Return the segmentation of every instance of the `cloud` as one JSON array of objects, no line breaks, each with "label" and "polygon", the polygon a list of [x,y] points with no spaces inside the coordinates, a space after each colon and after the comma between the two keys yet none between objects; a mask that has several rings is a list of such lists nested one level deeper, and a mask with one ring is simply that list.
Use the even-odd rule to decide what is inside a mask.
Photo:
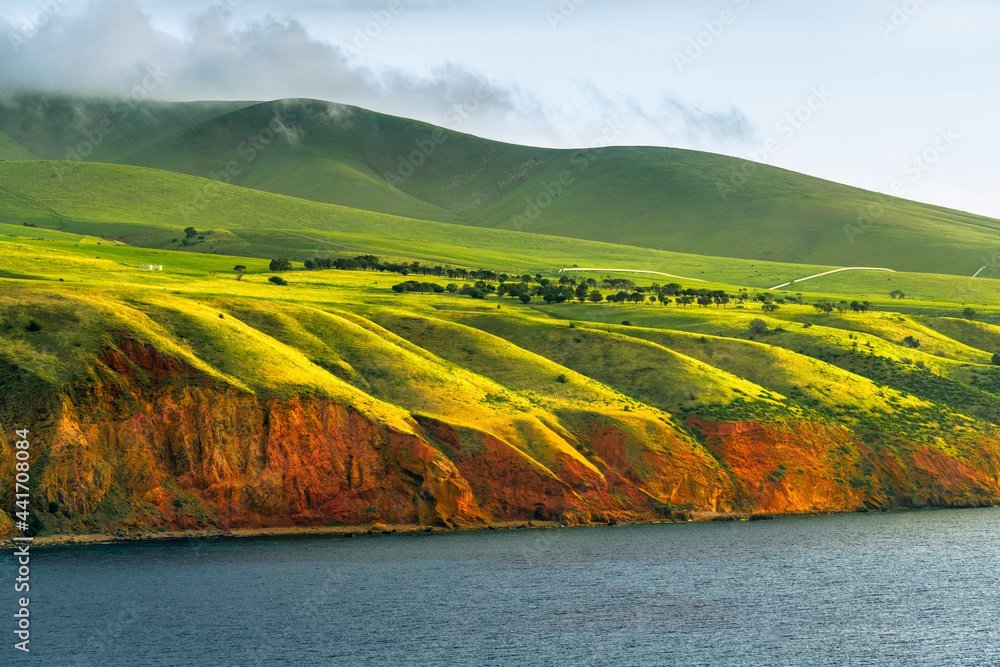
[{"label": "cloud", "polygon": [[489,81],[484,75],[456,64],[445,64],[422,76],[391,67],[372,67],[360,64],[347,48],[314,39],[298,20],[267,17],[237,26],[224,11],[209,10],[195,17],[183,39],[154,30],[149,16],[138,10],[134,4],[121,0],[98,0],[77,13],[51,15],[40,28],[28,30],[0,22],[0,89],[11,91],[65,92],[86,95],[126,96],[137,86],[148,86],[151,71],[159,79],[150,96],[167,99],[221,99],[266,100],[290,97],[310,97],[384,109],[387,99],[423,115],[440,116],[479,92],[478,113],[501,117],[518,111],[518,105],[528,98],[514,86]]},{"label": "cloud", "polygon": [[141,81],[143,66],[173,60],[179,52],[180,45],[166,36],[153,30],[147,17],[128,2],[109,1],[95,3],[79,14],[69,15],[62,13],[62,5],[55,4],[26,26],[16,27],[6,23],[0,25],[0,88],[104,93],[120,92]]},{"label": "cloud", "polygon": [[[668,96],[651,109],[626,96],[606,94],[592,85],[582,87],[581,98],[574,102],[553,99],[548,91],[528,91],[513,82],[496,80],[462,64],[447,62],[419,74],[399,67],[371,64],[361,58],[357,44],[336,44],[313,37],[299,19],[269,16],[238,22],[228,8],[234,0],[222,0],[190,19],[183,35],[176,36],[155,29],[152,18],[129,0],[97,0],[72,12],[67,0],[52,0],[47,11],[28,28],[0,21],[0,91],[53,92],[117,97],[138,96],[172,100],[269,100],[285,98],[315,98],[368,108],[485,136],[552,146],[580,146],[598,143],[628,143],[631,136],[666,144],[701,143],[710,148],[746,138],[751,126],[739,110],[712,111]],[[428,0],[419,4],[426,9],[452,0]],[[381,5],[357,0],[357,6],[373,7]]]},{"label": "cloud", "polygon": [[577,81],[578,95],[571,99],[549,104],[544,111],[543,116],[562,119],[545,144],[555,146],[591,146],[601,144],[629,145],[639,143],[650,143],[724,152],[738,152],[750,145],[758,134],[758,129],[742,110],[733,105],[721,109],[689,102],[675,95],[661,94],[648,103],[622,91],[607,92],[588,80]]},{"label": "cloud", "polygon": [[696,141],[706,139],[717,141],[728,141],[743,142],[750,141],[756,133],[754,125],[741,110],[734,106],[724,109],[714,110],[670,96],[664,96],[659,116],[682,132],[686,133],[689,139]]}]

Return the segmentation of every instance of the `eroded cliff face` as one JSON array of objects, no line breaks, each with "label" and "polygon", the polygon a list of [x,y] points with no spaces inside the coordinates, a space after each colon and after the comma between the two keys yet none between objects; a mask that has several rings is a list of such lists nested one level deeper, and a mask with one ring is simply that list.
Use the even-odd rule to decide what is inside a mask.
[{"label": "eroded cliff face", "polygon": [[745,509],[757,512],[772,513],[828,511],[850,511],[864,506],[864,495],[849,483],[857,471],[856,444],[847,430],[825,424],[809,423],[766,424],[756,423],[712,423],[701,420],[692,420],[691,425],[706,435],[705,447],[729,470],[737,488],[737,495]]},{"label": "eroded cliff face", "polygon": [[58,507],[58,515],[129,528],[155,524],[173,527],[352,524],[380,521],[453,526],[476,525],[486,520],[465,480],[450,461],[418,435],[375,423],[357,410],[322,397],[298,396],[286,401],[264,400],[208,379],[198,371],[137,341],[127,340],[103,355],[95,367],[96,382],[74,384],[60,397],[47,426],[34,433],[43,454],[32,468],[39,481],[35,497],[45,506]]},{"label": "eroded cliff face", "polygon": [[955,443],[945,451],[915,444],[900,443],[895,450],[886,448],[875,451],[860,441],[848,429],[835,425],[810,422],[792,422],[783,424],[733,423],[717,424],[695,419],[689,423],[705,435],[705,446],[730,472],[745,510],[766,513],[845,511],[868,508],[881,509],[984,506],[996,503],[1000,495],[1000,449],[995,439],[983,437]]},{"label": "eroded cliff face", "polygon": [[[936,505],[982,505],[1000,496],[1000,462],[997,443],[988,443],[962,459],[925,446],[903,454],[869,450],[846,429],[826,424],[713,423],[692,418],[688,426],[702,436],[703,446],[664,423],[631,425],[614,416],[577,413],[559,415],[583,460],[562,453],[546,466],[496,435],[423,416],[408,417],[401,425],[384,423],[343,402],[313,395],[263,399],[218,381],[138,340],[124,339],[95,359],[89,380],[69,384],[44,407],[36,406],[30,418],[35,446],[32,468],[35,502],[49,531],[136,531],[158,526],[181,529],[306,525],[394,523],[471,527],[506,519],[547,519],[573,523],[645,520],[692,510],[728,513],[774,513]],[[9,463],[14,453],[6,442],[0,454]],[[10,532],[8,517],[0,517],[0,532]]]}]

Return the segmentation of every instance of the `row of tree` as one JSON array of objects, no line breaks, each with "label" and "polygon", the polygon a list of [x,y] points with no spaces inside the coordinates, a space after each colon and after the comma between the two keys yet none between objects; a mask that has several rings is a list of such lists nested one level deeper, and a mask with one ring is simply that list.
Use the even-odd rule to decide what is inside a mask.
[{"label": "row of tree", "polygon": [[875,305],[867,301],[860,302],[856,300],[849,303],[844,300],[834,303],[824,300],[813,304],[814,308],[821,312],[828,314],[835,310],[842,314],[844,312],[849,309],[856,313],[865,312],[871,312],[875,310]]},{"label": "row of tree", "polygon": [[485,269],[470,269],[450,267],[439,265],[424,265],[417,261],[406,263],[387,262],[374,255],[362,255],[352,258],[340,258],[333,260],[319,258],[305,261],[305,267],[310,270],[328,268],[343,270],[369,270],[396,273],[406,276],[411,275],[446,277],[451,279],[493,281],[505,282],[512,279],[530,283],[546,284],[550,281],[539,274],[533,275],[527,274],[517,276]]},{"label": "row of tree", "polygon": [[[359,255],[352,258],[315,258],[304,262],[306,270],[368,270],[413,275],[432,276],[477,281],[471,286],[446,285],[411,280],[392,286],[396,292],[452,292],[479,298],[494,294],[519,299],[526,304],[536,297],[551,303],[577,301],[667,305],[671,303],[684,307],[691,305],[725,307],[732,303],[743,305],[750,301],[761,302],[763,312],[773,312],[785,304],[805,305],[802,297],[762,292],[752,295],[746,290],[733,294],[724,291],[701,288],[686,288],[676,282],[660,285],[638,286],[629,278],[607,277],[599,281],[593,278],[577,280],[564,275],[553,281],[539,274],[516,275],[484,269],[469,269],[423,264],[417,261],[399,263],[386,261],[374,255]],[[835,310],[842,314],[848,310],[858,313],[875,311],[875,305],[867,301],[835,302],[822,300],[812,305],[819,311],[828,314]],[[288,259],[273,259],[270,263],[271,272],[282,272],[292,269]],[[895,290],[889,295],[895,299],[904,298],[903,291]],[[968,307],[962,314],[973,318],[975,311]],[[237,274],[246,271],[245,266],[237,266]],[[604,295],[597,286],[613,292]]]}]

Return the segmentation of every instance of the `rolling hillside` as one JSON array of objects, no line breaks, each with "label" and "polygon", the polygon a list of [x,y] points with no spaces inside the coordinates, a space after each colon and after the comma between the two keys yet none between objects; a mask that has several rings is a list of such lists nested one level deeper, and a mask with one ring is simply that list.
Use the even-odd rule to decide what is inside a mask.
[{"label": "rolling hillside", "polygon": [[[42,232],[46,238],[4,237],[0,300],[0,426],[5,434],[16,425],[31,429],[33,497],[41,499],[37,530],[67,533],[111,531],[124,535],[169,528],[393,523],[472,527],[505,520],[555,520],[567,523],[676,519],[704,516],[935,506],[980,506],[1000,501],[1000,373],[990,359],[1000,342],[997,326],[949,317],[892,313],[823,314],[806,305],[788,304],[769,314],[752,302],[742,309],[585,303],[545,304],[506,298],[394,292],[400,275],[332,270],[286,273],[287,285],[272,284],[264,260],[245,260],[247,275],[233,275],[237,257],[81,243],[59,232]],[[765,319],[769,332],[749,341],[746,327],[753,318]],[[0,439],[0,462],[11,464],[13,438]],[[161,273],[137,269],[153,257],[169,267]],[[922,340],[918,350],[902,343],[907,335]],[[12,506],[10,489],[0,492],[4,507]],[[994,305],[982,317],[999,317]]]},{"label": "rolling hillside", "polygon": [[[551,520],[569,524],[935,506],[980,506],[1000,502],[1000,290],[991,267],[975,279],[964,267],[992,245],[996,222],[906,202],[890,208],[846,250],[836,237],[872,195],[763,166],[723,199],[717,187],[741,162],[689,151],[645,148],[553,152],[495,143],[413,122],[319,102],[143,104],[39,99],[0,103],[0,384],[0,466],[13,464],[12,430],[27,427],[38,444],[30,456],[37,532],[137,535],[166,529],[388,523],[476,528],[497,521]],[[683,287],[722,291],[727,300],[681,303],[651,285],[676,280]],[[365,271],[305,269],[360,254],[379,254],[397,261]],[[9,532],[13,495],[0,489],[0,536]],[[932,269],[939,272],[831,271],[838,265]],[[82,137],[90,161],[52,160]],[[607,291],[594,301],[571,286],[588,278]],[[525,283],[520,296],[471,275]],[[292,271],[274,276],[269,259],[291,259]],[[92,123],[117,112],[122,118],[96,135]],[[520,222],[526,199],[547,203]],[[402,290],[405,277],[417,278],[417,292]]]},{"label": "rolling hillside", "polygon": [[[515,272],[541,272],[556,277],[559,269],[576,265],[625,270],[655,271],[732,288],[762,289],[829,270],[829,266],[801,265],[704,256],[506,230],[462,227],[446,223],[411,219],[273,194],[165,171],[121,165],[38,161],[0,162],[0,227],[9,235],[43,237],[53,231],[71,235],[159,250],[266,258],[285,257],[299,262],[319,256],[352,256],[369,252],[420,261]],[[995,279],[909,273],[847,272],[791,285],[784,291],[820,294],[853,295],[885,300],[893,290],[902,290],[910,297],[954,306],[995,301],[998,285]],[[198,235],[186,241],[184,229],[192,226]],[[104,256],[114,251],[102,248]]]},{"label": "rolling hillside", "polygon": [[[256,189],[397,216],[479,227],[505,229],[714,256],[831,266],[882,266],[898,270],[972,276],[1000,244],[1000,221],[901,200],[885,204],[879,195],[775,168],[717,155],[668,148],[622,147],[594,150],[550,150],[504,144],[350,107],[304,99],[254,104],[136,104],[134,113],[121,120],[87,159],[130,164],[218,179]],[[65,159],[66,148],[82,138],[86,123],[66,121],[76,107],[90,123],[114,114],[110,103],[94,101],[74,105],[38,101],[0,108],[0,128],[40,158]],[[982,275],[996,277],[990,265]]]}]

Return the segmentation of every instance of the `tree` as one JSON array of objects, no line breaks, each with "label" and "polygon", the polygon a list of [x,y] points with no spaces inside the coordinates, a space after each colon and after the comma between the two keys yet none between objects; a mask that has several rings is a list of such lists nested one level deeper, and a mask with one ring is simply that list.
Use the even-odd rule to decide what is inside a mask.
[{"label": "tree", "polygon": [[920,341],[912,336],[908,336],[902,340],[903,344],[912,349],[920,348]]},{"label": "tree", "polygon": [[588,300],[593,303],[599,303],[604,300],[604,296],[599,291],[595,290],[590,292],[588,296]]},{"label": "tree", "polygon": [[574,293],[577,300],[582,303],[587,299],[588,295],[588,285],[585,283],[580,283],[576,288]]},{"label": "tree", "polygon": [[469,290],[468,294],[471,298],[476,299],[481,299],[485,298],[483,293],[478,289],[474,288]]},{"label": "tree", "polygon": [[287,281],[282,278],[278,276],[273,276],[269,278],[269,282],[278,285],[288,285]]},{"label": "tree", "polygon": [[313,270],[316,268],[316,264],[314,260],[308,259],[304,261],[304,267],[308,270]]},{"label": "tree", "polygon": [[278,272],[287,271],[291,269],[291,264],[289,260],[285,259],[272,259],[269,265],[271,272]]},{"label": "tree", "polygon": [[199,234],[194,227],[186,227],[184,230],[185,236],[188,240],[195,237]]},{"label": "tree", "polygon": [[762,310],[767,313],[771,313],[775,311],[781,307],[776,304],[768,302],[762,305]]},{"label": "tree", "polygon": [[812,305],[819,311],[828,314],[833,310],[834,306],[828,302],[821,301]]},{"label": "tree", "polygon": [[700,307],[704,307],[713,304],[713,299],[708,296],[704,295],[697,298],[697,302]]},{"label": "tree", "polygon": [[906,296],[905,295],[902,291],[897,289],[890,292],[890,297],[893,299],[902,299]]},{"label": "tree", "polygon": [[748,325],[748,329],[751,335],[754,336],[767,332],[768,327],[765,321],[755,317]]},{"label": "tree", "polygon": [[963,317],[967,319],[971,319],[975,317],[976,313],[974,309],[970,307],[966,307],[963,311]]},{"label": "tree", "polygon": [[527,304],[531,301],[531,297],[529,294],[525,293],[521,293],[518,297],[523,304]]},{"label": "tree", "polygon": [[1000,353],[994,353],[991,359],[991,363],[994,365],[1000,366]]},{"label": "tree", "polygon": [[852,311],[859,314],[863,309],[861,303],[854,299],[849,305]]}]

